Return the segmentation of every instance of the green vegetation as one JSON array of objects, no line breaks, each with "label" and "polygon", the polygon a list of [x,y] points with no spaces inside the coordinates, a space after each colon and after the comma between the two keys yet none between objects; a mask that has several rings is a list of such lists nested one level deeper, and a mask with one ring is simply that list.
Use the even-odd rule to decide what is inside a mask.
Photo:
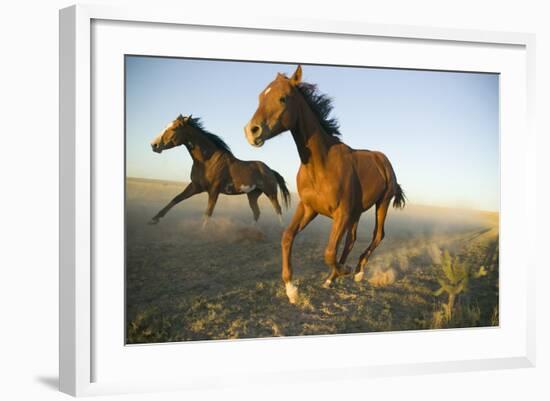
[{"label": "green vegetation", "polygon": [[479,278],[488,274],[483,265],[477,272],[472,272],[472,266],[460,261],[459,257],[451,258],[449,251],[444,251],[441,263],[441,269],[443,273],[443,277],[438,279],[440,287],[434,294],[436,297],[446,293],[448,297],[447,303],[443,305],[444,319],[450,322],[453,318],[453,312],[457,296],[468,291],[468,283],[471,278]]}]

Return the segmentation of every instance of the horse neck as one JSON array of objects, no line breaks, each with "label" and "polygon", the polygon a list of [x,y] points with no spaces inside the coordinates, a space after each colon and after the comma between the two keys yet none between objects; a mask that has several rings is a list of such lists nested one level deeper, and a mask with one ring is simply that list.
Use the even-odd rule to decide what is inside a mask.
[{"label": "horse neck", "polygon": [[296,125],[291,131],[299,153],[302,164],[310,168],[325,168],[329,147],[337,141],[326,133],[314,112],[310,108],[305,99],[301,98],[299,105],[298,116]]},{"label": "horse neck", "polygon": [[188,151],[194,161],[202,163],[206,163],[210,160],[212,156],[218,149],[197,129],[193,129],[192,133],[189,136],[185,144]]}]

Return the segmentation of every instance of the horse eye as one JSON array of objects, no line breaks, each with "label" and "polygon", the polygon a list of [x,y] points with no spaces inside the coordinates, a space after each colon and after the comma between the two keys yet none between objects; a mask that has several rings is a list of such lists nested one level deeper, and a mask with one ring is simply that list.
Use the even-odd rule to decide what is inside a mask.
[{"label": "horse eye", "polygon": [[282,97],[279,99],[280,103],[284,103],[282,104],[286,103],[286,97]]}]

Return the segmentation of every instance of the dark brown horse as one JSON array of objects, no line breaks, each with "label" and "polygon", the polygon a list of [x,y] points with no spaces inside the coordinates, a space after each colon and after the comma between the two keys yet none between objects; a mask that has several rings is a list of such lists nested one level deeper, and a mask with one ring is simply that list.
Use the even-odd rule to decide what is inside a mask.
[{"label": "dark brown horse", "polygon": [[262,192],[269,198],[282,224],[281,207],[277,198],[277,187],[280,187],[282,202],[288,207],[290,199],[290,195],[282,176],[260,161],[243,161],[236,158],[226,143],[219,137],[205,130],[199,118],[185,117],[180,115],[165,128],[151,143],[153,151],[160,153],[164,150],[179,146],[184,144],[193,160],[193,165],[191,171],[191,183],[179,194],[153,217],[149,224],[156,224],[173,207],[180,202],[194,195],[204,192],[208,193],[208,202],[203,225],[205,226],[215,207],[219,194],[236,195],[246,194],[253,213],[254,221],[258,220],[260,213],[257,201]]},{"label": "dark brown horse", "polygon": [[[262,146],[266,141],[287,130],[291,132],[297,148],[301,162],[297,177],[297,185],[300,201],[291,222],[282,235],[282,276],[290,302],[295,303],[299,292],[292,282],[291,250],[295,236],[302,230],[320,213],[334,220],[323,258],[331,270],[323,286],[329,287],[336,277],[352,272],[344,265],[356,239],[356,232],[361,213],[376,205],[376,221],[372,241],[368,247],[361,255],[355,269],[355,281],[363,279],[365,267],[371,254],[384,238],[384,223],[392,197],[394,207],[401,208],[405,206],[405,196],[397,181],[393,168],[385,155],[376,151],[352,149],[341,141],[337,121],[328,117],[332,108],[330,98],[318,93],[314,85],[301,82],[302,70],[300,65],[290,79],[280,74],[259,94],[259,107],[245,128],[246,139],[253,146]],[[338,248],[344,233],[346,237],[341,257],[337,259]]]}]

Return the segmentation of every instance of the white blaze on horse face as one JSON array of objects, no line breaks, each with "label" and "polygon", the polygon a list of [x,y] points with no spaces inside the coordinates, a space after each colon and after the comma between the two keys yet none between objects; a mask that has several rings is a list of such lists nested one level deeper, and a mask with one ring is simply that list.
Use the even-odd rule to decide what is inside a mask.
[{"label": "white blaze on horse face", "polygon": [[271,87],[268,87],[264,92],[264,96],[265,96],[271,91]]},{"label": "white blaze on horse face", "polygon": [[164,133],[164,131],[160,133],[151,141],[151,145],[154,147],[157,146],[160,152],[161,148],[162,142],[162,137]]},{"label": "white blaze on horse face", "polygon": [[241,191],[245,193],[248,193],[252,191],[256,188],[256,185],[250,185],[252,186],[245,185],[241,185],[240,188]]},{"label": "white blaze on horse face", "polygon": [[169,122],[165,128],[165,131],[172,127],[173,123],[173,121],[171,122]]},{"label": "white blaze on horse face", "polygon": [[166,131],[172,127],[174,123],[172,120],[171,122],[169,122],[165,129],[160,132],[151,142],[151,145],[160,145],[162,140],[162,137]]}]

